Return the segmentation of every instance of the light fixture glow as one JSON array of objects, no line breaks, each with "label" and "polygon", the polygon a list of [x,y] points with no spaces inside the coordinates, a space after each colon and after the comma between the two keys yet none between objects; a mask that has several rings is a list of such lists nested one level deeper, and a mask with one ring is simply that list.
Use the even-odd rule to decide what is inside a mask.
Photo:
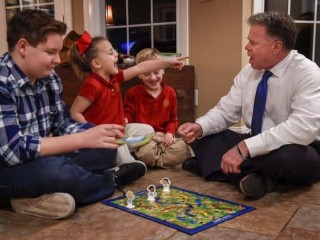
[{"label": "light fixture glow", "polygon": [[111,5],[107,5],[106,8],[106,21],[107,25],[114,25],[113,16],[112,6]]}]

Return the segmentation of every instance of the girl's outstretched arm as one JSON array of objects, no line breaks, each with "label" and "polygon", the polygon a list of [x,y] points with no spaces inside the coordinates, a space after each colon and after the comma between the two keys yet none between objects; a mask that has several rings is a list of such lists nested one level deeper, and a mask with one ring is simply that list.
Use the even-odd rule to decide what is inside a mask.
[{"label": "girl's outstretched arm", "polygon": [[190,58],[185,56],[185,57],[164,58],[160,60],[152,60],[144,61],[136,65],[126,69],[123,71],[124,75],[124,81],[129,80],[141,74],[156,71],[160,69],[164,69],[168,67],[175,68],[181,70],[184,65],[184,60]]}]

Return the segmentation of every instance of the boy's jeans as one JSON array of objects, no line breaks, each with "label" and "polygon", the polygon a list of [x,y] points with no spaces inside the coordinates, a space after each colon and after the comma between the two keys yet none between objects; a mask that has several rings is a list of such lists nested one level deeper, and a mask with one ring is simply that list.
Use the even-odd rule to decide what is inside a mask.
[{"label": "boy's jeans", "polygon": [[14,166],[10,166],[0,163],[0,202],[9,202],[11,198],[24,197],[36,197],[47,193],[62,192],[71,194],[74,198],[77,204],[87,204],[101,200],[112,195],[115,190],[115,186],[112,172],[107,170],[115,166],[117,150],[107,149],[87,149],[75,154],[42,157],[22,164]]}]

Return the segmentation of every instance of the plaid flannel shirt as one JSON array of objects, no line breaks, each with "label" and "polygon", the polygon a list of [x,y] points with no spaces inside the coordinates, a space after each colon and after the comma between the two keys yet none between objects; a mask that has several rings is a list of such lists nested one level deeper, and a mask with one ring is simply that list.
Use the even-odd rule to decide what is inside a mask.
[{"label": "plaid flannel shirt", "polygon": [[0,156],[2,161],[8,165],[14,165],[30,161],[40,156],[41,137],[48,137],[50,134],[54,136],[76,133],[92,127],[92,124],[80,124],[70,119],[66,106],[61,97],[62,89],[62,84],[60,79],[54,71],[47,77],[38,79],[33,86],[27,77],[15,63],[8,52],[0,57]]}]

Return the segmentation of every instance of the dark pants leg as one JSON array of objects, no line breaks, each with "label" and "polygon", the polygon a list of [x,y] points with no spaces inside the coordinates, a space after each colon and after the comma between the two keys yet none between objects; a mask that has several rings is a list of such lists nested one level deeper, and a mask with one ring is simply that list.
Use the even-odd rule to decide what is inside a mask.
[{"label": "dark pants leg", "polygon": [[103,171],[114,166],[116,158],[116,150],[104,149],[90,149],[81,152],[72,156],[51,156],[39,158],[29,162],[11,167],[0,164],[0,198],[3,200],[19,197],[36,197],[46,193],[63,192],[71,194],[74,198],[77,204],[86,204],[98,201],[114,194],[114,183],[111,171]]},{"label": "dark pants leg", "polygon": [[240,179],[250,173],[255,172],[262,176],[267,176],[276,181],[293,184],[309,184],[319,179],[320,173],[320,156],[313,144],[309,146],[296,145],[294,144],[284,146],[268,154],[259,156],[254,158],[250,158],[241,165],[241,174],[224,174],[221,169],[221,160],[223,155],[230,149],[243,139],[250,137],[250,134],[241,134],[228,130],[227,130],[218,134],[212,135],[199,139],[192,144],[192,147],[194,151],[204,178],[208,180],[219,181],[231,181],[236,184],[240,181]]},{"label": "dark pants leg", "polygon": [[265,155],[259,156],[255,158],[251,159],[242,164],[241,169],[246,173],[251,172],[255,172],[262,176],[267,176],[275,181],[288,184],[309,184],[313,183],[319,179],[320,175],[320,157],[316,149],[310,145],[306,146],[299,145],[295,144],[290,144],[282,147]]},{"label": "dark pants leg", "polygon": [[234,132],[230,130],[225,131],[217,134],[207,136],[203,138],[196,140],[191,146],[199,163],[202,175],[205,179],[210,179],[214,173],[215,180],[220,181],[225,181],[229,180],[229,175],[222,174],[221,165],[221,161],[222,157],[225,153],[239,142],[247,136],[244,134],[239,134]]}]

